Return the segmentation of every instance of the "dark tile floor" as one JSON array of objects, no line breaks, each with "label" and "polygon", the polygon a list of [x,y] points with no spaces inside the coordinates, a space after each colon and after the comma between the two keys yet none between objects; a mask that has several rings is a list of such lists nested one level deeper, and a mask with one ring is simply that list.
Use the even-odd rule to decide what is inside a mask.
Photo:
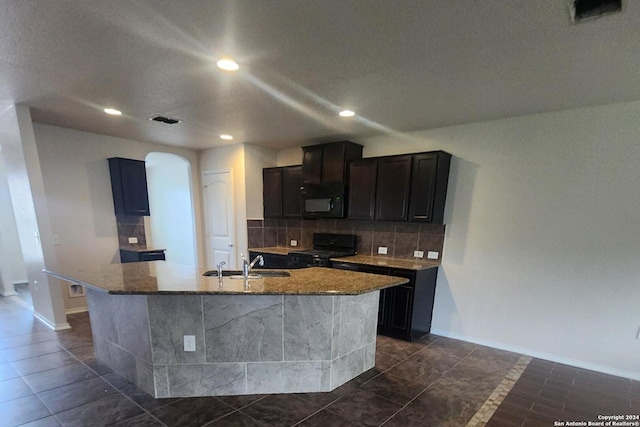
[{"label": "dark tile floor", "polygon": [[[429,336],[415,344],[379,336],[375,368],[330,393],[238,396],[168,399],[154,399],[94,359],[89,319],[87,313],[68,316],[72,330],[53,332],[36,320],[28,310],[14,301],[16,297],[0,298],[0,426],[99,426],[103,425],[136,426],[460,426],[468,425],[515,426],[552,426],[555,420],[593,420],[599,414],[638,414],[640,410],[640,386],[638,382],[609,376],[540,360],[524,358],[520,355],[436,336]],[[515,371],[521,375],[513,386]]]}]

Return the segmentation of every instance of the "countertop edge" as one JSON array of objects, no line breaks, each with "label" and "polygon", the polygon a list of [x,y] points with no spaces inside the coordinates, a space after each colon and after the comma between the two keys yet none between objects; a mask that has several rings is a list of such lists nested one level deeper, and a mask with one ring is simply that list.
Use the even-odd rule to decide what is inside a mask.
[{"label": "countertop edge", "polygon": [[43,269],[42,271],[47,274],[58,279],[72,283],[78,285],[85,286],[89,288],[103,293],[112,294],[112,292],[106,289],[84,282],[80,280],[59,274],[47,269]]},{"label": "countertop edge", "polygon": [[[394,268],[401,269],[419,271],[437,267],[441,265],[440,260],[426,261],[417,261],[409,259],[380,257],[361,255],[357,255],[351,256],[330,258],[331,261],[345,262],[355,264]],[[266,248],[249,248],[249,251],[266,254],[281,255],[287,256],[289,252],[299,250],[302,248],[264,247]]]},{"label": "countertop edge", "polygon": [[[209,290],[195,290],[191,291],[187,290],[137,290],[133,291],[127,290],[118,290],[108,289],[46,269],[41,270],[47,274],[58,279],[86,287],[93,290],[112,295],[281,295],[314,296],[350,296],[361,295],[404,284],[410,282],[407,278],[395,276],[385,276],[389,279],[396,279],[383,285],[371,287],[356,291],[317,291],[311,292],[307,290],[303,291],[260,291],[262,292],[240,290],[236,291],[224,290],[226,291],[219,291],[215,289]],[[369,273],[358,273],[361,274],[371,274]]]},{"label": "countertop edge", "polygon": [[332,261],[371,266],[382,267],[419,271],[438,267],[441,265],[440,261],[428,262],[419,263],[419,262],[411,264],[411,260],[387,258],[375,257],[371,256],[355,255],[355,256],[331,258]]}]

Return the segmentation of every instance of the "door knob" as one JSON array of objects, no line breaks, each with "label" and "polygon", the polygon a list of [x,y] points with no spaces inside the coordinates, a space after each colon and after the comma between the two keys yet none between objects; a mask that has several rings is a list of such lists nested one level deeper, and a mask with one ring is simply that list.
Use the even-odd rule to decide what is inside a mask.
[{"label": "door knob", "polygon": [[229,247],[233,247],[233,243],[229,242],[228,245]]}]

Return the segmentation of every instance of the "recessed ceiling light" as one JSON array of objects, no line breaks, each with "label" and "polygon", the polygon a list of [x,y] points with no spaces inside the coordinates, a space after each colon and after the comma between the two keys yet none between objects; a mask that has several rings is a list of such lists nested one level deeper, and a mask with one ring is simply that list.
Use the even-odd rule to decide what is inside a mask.
[{"label": "recessed ceiling light", "polygon": [[342,117],[351,117],[355,116],[355,112],[354,112],[350,110],[342,110],[344,111],[340,111],[339,114]]},{"label": "recessed ceiling light", "polygon": [[220,69],[228,71],[235,71],[239,69],[239,65],[234,61],[230,59],[226,58],[217,61],[217,65]]},{"label": "recessed ceiling light", "polygon": [[104,112],[110,115],[121,115],[122,113],[121,111],[111,108],[106,108],[105,107]]},{"label": "recessed ceiling light", "polygon": [[221,139],[226,140],[233,140],[233,136],[231,135],[225,134],[221,134],[220,137]]}]

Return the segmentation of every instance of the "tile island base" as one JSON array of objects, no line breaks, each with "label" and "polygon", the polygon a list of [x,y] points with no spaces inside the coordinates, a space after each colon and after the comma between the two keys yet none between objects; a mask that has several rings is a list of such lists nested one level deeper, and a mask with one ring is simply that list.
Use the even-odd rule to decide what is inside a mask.
[{"label": "tile island base", "polygon": [[[313,392],[330,391],[373,367],[375,363],[376,332],[379,290],[353,295],[118,295],[87,288],[86,292],[93,335],[96,358],[156,398],[204,396]],[[185,336],[195,336],[195,351],[184,351]]]}]

